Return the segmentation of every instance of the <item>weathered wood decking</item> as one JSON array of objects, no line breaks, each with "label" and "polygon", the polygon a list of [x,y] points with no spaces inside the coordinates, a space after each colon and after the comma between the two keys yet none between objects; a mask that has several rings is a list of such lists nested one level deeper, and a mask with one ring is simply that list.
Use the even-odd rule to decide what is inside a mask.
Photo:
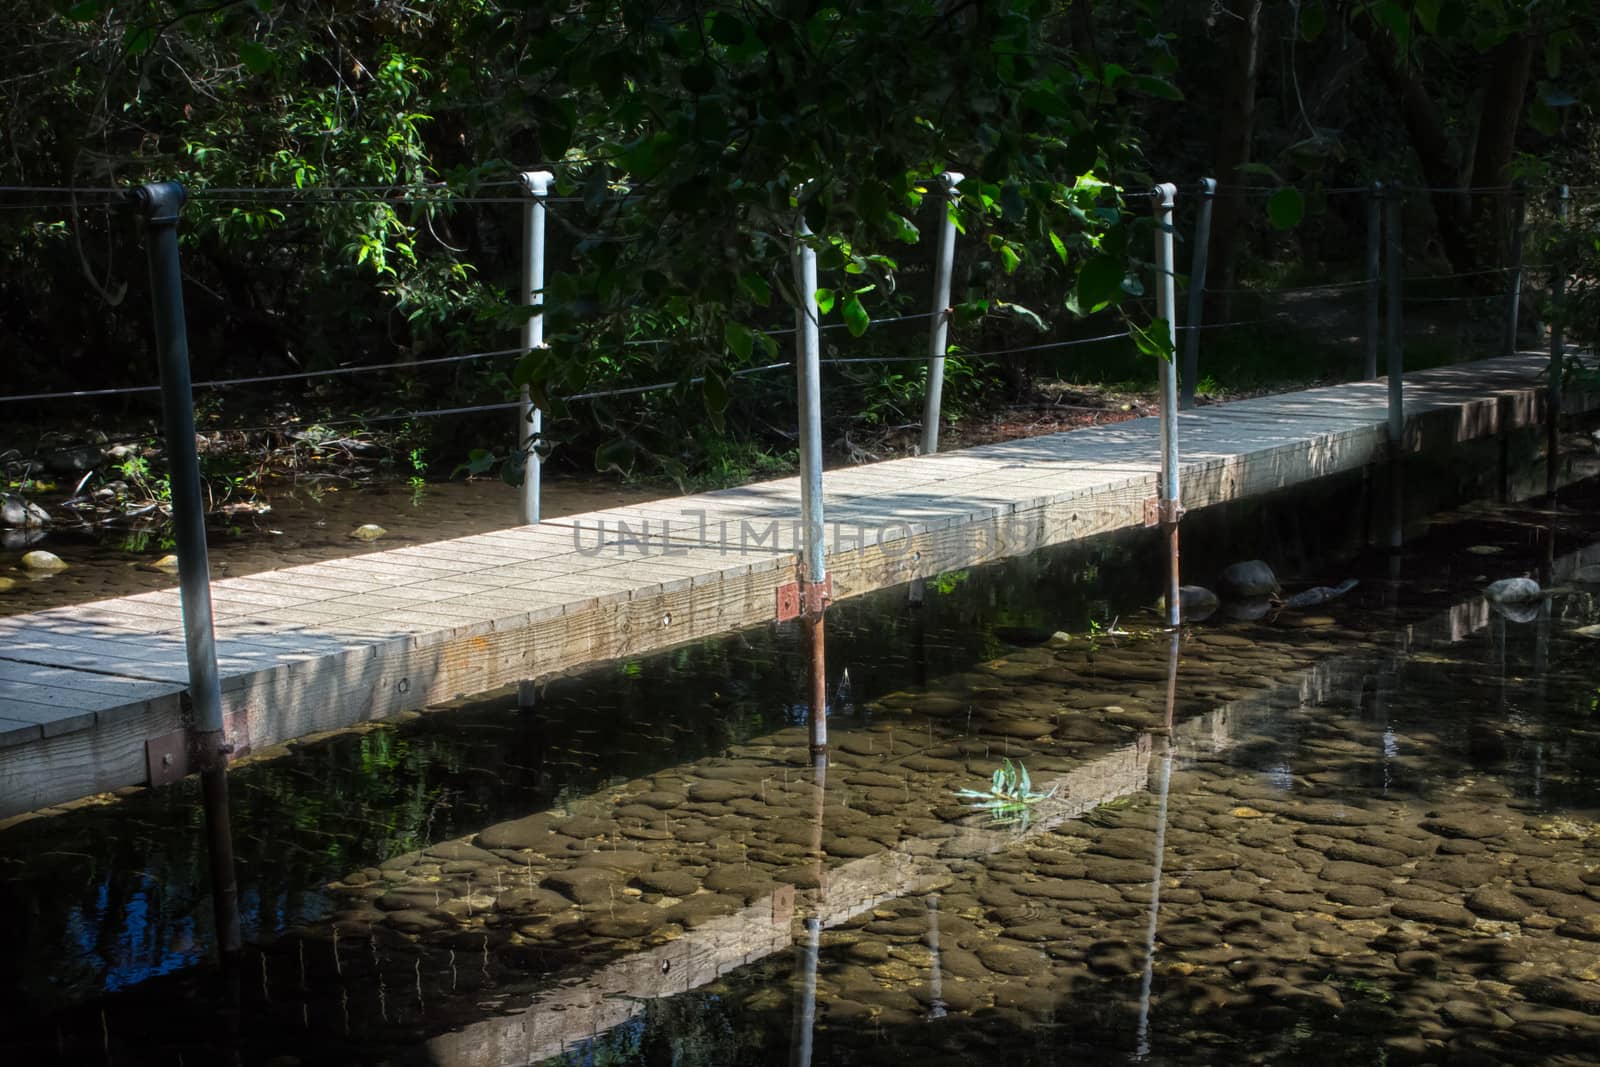
[{"label": "weathered wood decking", "polygon": [[[798,482],[785,480],[564,518],[552,522],[219,581],[212,588],[228,735],[236,753],[602,660],[644,652],[773,619],[780,587],[796,579]],[[829,566],[835,599],[1142,523],[1158,470],[1157,419],[1149,419],[829,472],[825,480]],[[186,668],[176,589],[0,619],[0,817],[158,778],[161,746],[146,743],[181,731]],[[1388,456],[1385,381],[1377,380],[1208,407],[1180,416],[1183,502],[1192,510],[1360,467]],[[1543,356],[1516,356],[1417,373],[1406,378],[1407,450],[1439,447],[1537,423],[1543,417]]]}]

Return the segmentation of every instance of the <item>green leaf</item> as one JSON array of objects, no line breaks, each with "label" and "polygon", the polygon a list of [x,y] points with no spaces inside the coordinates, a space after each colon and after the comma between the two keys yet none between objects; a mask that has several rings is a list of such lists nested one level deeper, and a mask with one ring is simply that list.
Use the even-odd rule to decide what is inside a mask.
[{"label": "green leaf", "polygon": [[1079,306],[1086,313],[1092,313],[1102,309],[1112,302],[1120,291],[1125,272],[1125,265],[1121,260],[1108,256],[1096,256],[1085,263],[1079,274],[1076,289]]},{"label": "green leaf", "polygon": [[1442,6],[1442,0],[1415,0],[1414,9],[1418,23],[1427,34],[1437,34],[1437,22],[1439,13]]},{"label": "green leaf", "polygon": [[859,337],[864,334],[870,325],[870,317],[857,295],[851,294],[842,305],[841,312],[849,333],[854,337]]},{"label": "green leaf", "polygon": [[815,292],[815,297],[819,315],[824,316],[830,313],[835,305],[836,297],[835,291],[830,288],[820,288]]},{"label": "green leaf", "polygon": [[736,46],[744,40],[747,32],[745,24],[729,12],[719,11],[712,14],[710,21],[710,35],[714,41],[725,46]]},{"label": "green leaf", "polygon": [[76,4],[67,11],[66,16],[69,20],[80,22],[92,21],[105,12],[109,0],[85,0]]},{"label": "green leaf", "polygon": [[1236,165],[1235,170],[1239,175],[1257,175],[1269,177],[1277,182],[1282,183],[1282,180],[1274,169],[1266,164],[1258,162],[1247,162]]},{"label": "green leaf", "polygon": [[274,54],[259,43],[252,41],[242,41],[239,48],[240,58],[247,69],[251,74],[260,75],[267,73],[274,67],[276,60]]},{"label": "green leaf", "polygon": [[758,273],[752,271],[742,274],[739,279],[740,287],[753,302],[760,306],[765,307],[769,305],[771,300],[771,288],[768,282]]},{"label": "green leaf", "polygon": [[1170,326],[1166,319],[1158,318],[1153,321],[1148,329],[1130,323],[1130,334],[1138,350],[1143,354],[1169,362],[1173,359],[1173,347]]},{"label": "green leaf", "polygon": [[1301,39],[1307,42],[1315,41],[1319,37],[1326,27],[1327,19],[1326,11],[1323,5],[1315,0],[1302,3],[1300,13],[1300,31]]},{"label": "green leaf", "polygon": [[150,49],[154,43],[155,37],[154,30],[147,26],[130,26],[125,32],[123,37],[124,47],[128,55],[133,56],[141,55]]},{"label": "green leaf", "polygon": [[1159,98],[1174,101],[1183,101],[1185,97],[1181,90],[1167,79],[1150,75],[1135,75],[1132,80],[1134,87],[1145,94]]},{"label": "green leaf", "polygon": [[1008,243],[999,249],[1005,273],[1009,275],[1015,272],[1021,262],[1021,258],[1012,245]]},{"label": "green leaf", "polygon": [[526,458],[520,451],[514,451],[507,458],[506,462],[501,468],[500,475],[503,482],[512,487],[520,487],[524,479],[526,464]]},{"label": "green leaf", "polygon": [[478,448],[470,451],[467,462],[458,467],[457,471],[464,470],[470,475],[480,475],[488,472],[494,465],[496,461],[495,455],[489,450]]},{"label": "green leaf", "polygon": [[1441,8],[1436,20],[1436,32],[1439,36],[1448,37],[1457,35],[1468,25],[1469,13],[1466,5],[1458,0],[1447,0]]},{"label": "green leaf", "polygon": [[706,405],[711,412],[719,414],[727,409],[730,398],[730,393],[727,381],[720,375],[713,373],[708,373],[702,381],[702,392]]},{"label": "green leaf", "polygon": [[1560,119],[1556,111],[1544,99],[1540,98],[1532,101],[1529,107],[1528,118],[1529,123],[1539,132],[1548,136],[1554,136],[1560,130]]},{"label": "green leaf", "polygon": [[1028,308],[1018,304],[997,300],[994,304],[996,311],[1009,312],[1030,323],[1041,333],[1048,331],[1048,325],[1040,315]]},{"label": "green leaf", "polygon": [[741,361],[748,362],[751,356],[754,337],[753,331],[742,324],[728,320],[724,325],[724,337],[726,345]]},{"label": "green leaf", "polygon": [[602,444],[597,447],[595,455],[595,467],[598,473],[614,470],[627,475],[635,463],[636,449],[632,442],[625,440],[614,440]]},{"label": "green leaf", "polygon": [[1270,221],[1275,228],[1281,230],[1290,230],[1300,223],[1305,214],[1305,201],[1299,190],[1287,186],[1277,190],[1268,200],[1267,210]]},{"label": "green leaf", "polygon": [[1410,13],[1395,0],[1380,0],[1371,9],[1373,17],[1393,34],[1403,51],[1409,48],[1411,36]]},{"label": "green leaf", "polygon": [[1053,231],[1049,231],[1048,235],[1052,246],[1064,266],[1068,260],[1068,254],[1064,243],[1060,237]]}]

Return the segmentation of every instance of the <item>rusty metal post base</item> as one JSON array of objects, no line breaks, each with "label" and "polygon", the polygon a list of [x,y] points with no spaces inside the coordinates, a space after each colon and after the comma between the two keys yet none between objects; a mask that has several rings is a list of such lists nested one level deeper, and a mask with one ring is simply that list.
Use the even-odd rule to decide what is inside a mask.
[{"label": "rusty metal post base", "polygon": [[201,770],[202,800],[206,826],[208,861],[218,950],[225,959],[238,954],[242,945],[242,938],[231,827],[224,731],[196,732],[193,736],[193,756]]},{"label": "rusty metal post base", "polygon": [[804,615],[800,621],[803,634],[809,673],[808,698],[808,719],[810,750],[813,756],[827,752],[827,684],[825,650],[825,612],[819,608]]}]

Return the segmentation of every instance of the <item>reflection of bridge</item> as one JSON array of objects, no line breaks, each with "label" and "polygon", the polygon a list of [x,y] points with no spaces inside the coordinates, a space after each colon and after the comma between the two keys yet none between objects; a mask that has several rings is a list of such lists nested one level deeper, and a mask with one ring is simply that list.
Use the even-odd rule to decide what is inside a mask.
[{"label": "reflection of bridge", "polygon": [[[1026,828],[998,827],[976,818],[965,820],[955,836],[912,837],[885,851],[827,869],[820,889],[800,890],[784,887],[740,910],[687,931],[681,938],[629,956],[535,994],[516,1012],[480,1021],[428,1041],[424,1058],[443,1067],[473,1067],[541,1061],[636,1017],[643,1002],[691,991],[739,967],[802,944],[802,967],[816,968],[819,930],[839,925],[888,900],[927,893],[947,878],[950,857],[978,857],[1022,844],[1112,801],[1146,789],[1163,796],[1172,766],[1213,757],[1239,738],[1269,731],[1284,709],[1317,704],[1362,690],[1376,674],[1381,680],[1407,653],[1461,641],[1489,625],[1493,617],[1487,602],[1475,597],[1397,632],[1390,648],[1328,658],[1299,671],[1274,688],[1175,724],[1171,731],[1148,732],[1042,784],[1056,787],[1056,796],[1036,806]],[[1551,578],[1559,584],[1600,559],[1600,544],[1554,561]],[[937,934],[929,937],[934,953],[930,986],[939,988]],[[1158,884],[1152,884],[1151,939],[1159,906]],[[1153,939],[1146,947],[1146,1010]],[[815,1014],[802,1005],[796,1010],[807,1021]],[[1549,640],[1547,626],[1539,631],[1541,641]]]},{"label": "reflection of bridge", "polygon": [[[795,580],[796,480],[791,479],[222,581],[213,586],[228,740],[235,753],[614,657],[638,654],[773,619],[780,587]],[[1142,523],[1159,467],[1156,419],[1144,420],[836,471],[827,475],[829,568],[839,598]],[[186,757],[180,699],[188,678],[176,590],[0,619],[0,817],[81,796],[181,776]],[[1386,384],[1381,379],[1208,407],[1180,415],[1185,505],[1197,509],[1361,467],[1392,455],[1386,432]],[[1407,449],[1462,442],[1533,424],[1542,418],[1544,357],[1518,356],[1426,371],[1406,378]]]}]

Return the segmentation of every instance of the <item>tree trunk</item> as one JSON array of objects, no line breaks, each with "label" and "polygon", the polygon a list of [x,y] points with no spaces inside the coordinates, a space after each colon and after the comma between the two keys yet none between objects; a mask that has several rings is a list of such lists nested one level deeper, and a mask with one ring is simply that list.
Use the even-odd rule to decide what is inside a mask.
[{"label": "tree trunk", "polygon": [[[1497,187],[1510,185],[1510,168],[1534,56],[1534,39],[1527,34],[1506,39],[1490,55],[1477,131],[1477,141],[1469,184],[1476,187]],[[1505,262],[1510,223],[1510,197],[1489,193],[1476,197],[1474,216],[1474,237],[1481,259]]]},{"label": "tree trunk", "polygon": [[[1235,288],[1239,255],[1243,246],[1241,222],[1246,214],[1246,199],[1242,190],[1246,179],[1237,168],[1251,160],[1255,107],[1262,0],[1243,0],[1235,18],[1226,18],[1225,71],[1214,156],[1214,173],[1220,187],[1213,206],[1211,262],[1209,268],[1212,287],[1226,290]],[[1231,317],[1232,302],[1230,294],[1223,293],[1215,306],[1219,322]]]},{"label": "tree trunk", "polygon": [[[1391,38],[1367,15],[1352,19],[1352,29],[1365,44],[1380,78],[1400,105],[1404,124],[1427,185],[1438,190],[1454,189],[1461,185],[1461,170],[1457,154],[1446,133],[1442,112],[1402,55],[1398,55]],[[1435,192],[1430,194],[1445,255],[1455,270],[1472,270],[1478,261],[1471,233],[1470,198],[1460,192]]]}]

